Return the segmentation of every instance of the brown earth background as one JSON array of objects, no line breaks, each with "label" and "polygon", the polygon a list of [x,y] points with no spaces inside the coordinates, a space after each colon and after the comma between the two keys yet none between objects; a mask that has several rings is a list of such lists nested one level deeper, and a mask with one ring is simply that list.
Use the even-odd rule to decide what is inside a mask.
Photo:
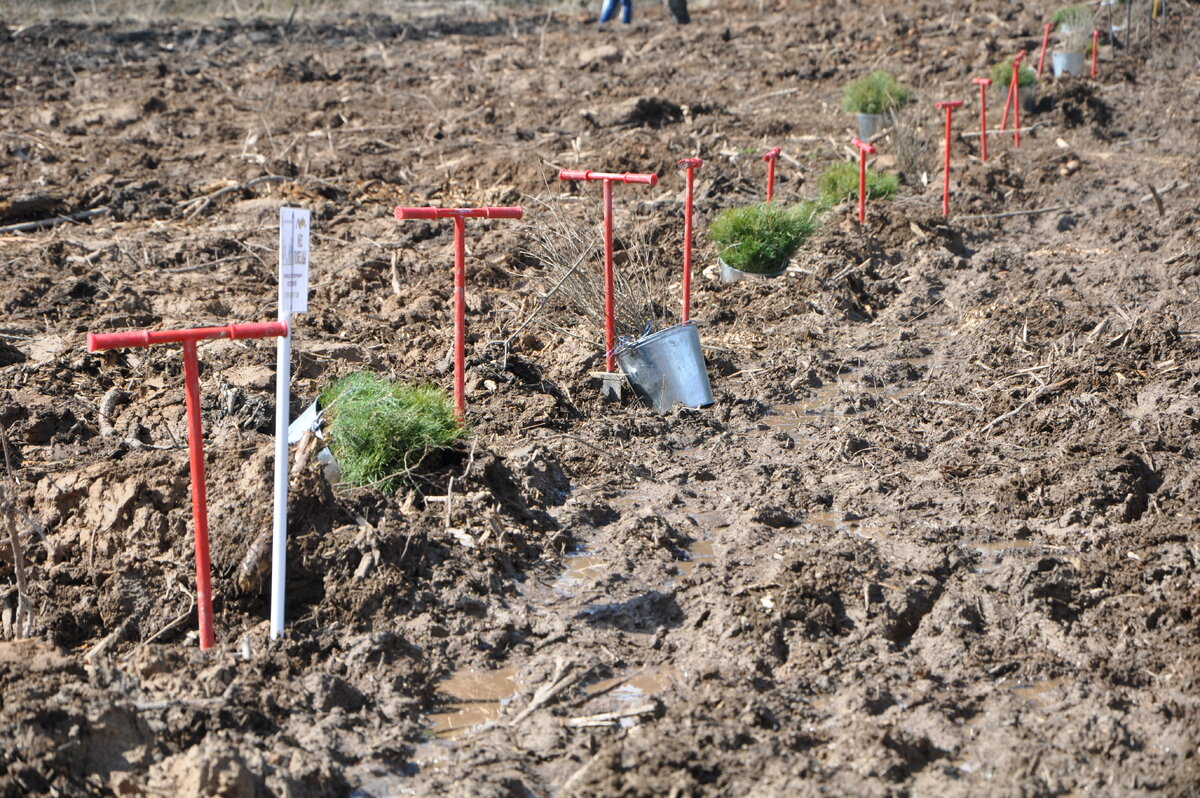
[{"label": "brown earth background", "polygon": [[[998,135],[980,162],[974,77],[1022,47],[1036,56],[1050,3],[892,2],[694,4],[692,25],[676,26],[661,5],[636,3],[634,26],[597,31],[594,7],[416,6],[176,9],[145,17],[93,12],[90,4],[13,5],[0,30],[0,225],[102,210],[40,231],[0,233],[0,422],[9,450],[5,489],[24,564],[32,626],[21,613],[11,537],[0,548],[0,793],[7,795],[867,795],[1194,795],[1198,781],[1200,310],[1196,142],[1200,141],[1200,8],[1173,1],[1151,29],[1139,3],[1132,49],[1102,47],[1098,79],[1043,80],[1019,150]],[[359,369],[449,387],[451,225],[393,221],[394,204],[524,204],[526,220],[469,223],[468,441],[394,496],[328,484],[317,463],[297,464],[291,495],[287,639],[267,640],[268,586],[238,569],[270,522],[274,373],[271,341],[200,345],[218,647],[198,651],[181,361],[175,346],[88,355],[85,332],[192,326],[274,318],[278,207],[310,207],[314,223],[310,311],[295,323],[293,414],[336,377]],[[604,366],[597,332],[553,301],[535,316],[549,283],[528,242],[552,208],[595,225],[598,189],[557,184],[560,167],[658,172],[659,186],[617,188],[618,249],[636,237],[649,244],[656,308],[667,323],[678,315],[683,203],[677,159],[699,155],[694,305],[717,403],[660,417],[633,399],[604,403],[591,374]],[[870,204],[864,227],[838,206],[780,279],[720,286],[705,224],[719,209],[761,198],[765,149],[782,146],[776,200],[811,198],[820,171],[848,154],[852,118],[838,107],[844,81],[887,67],[917,94],[910,139],[924,145],[895,200]],[[955,120],[952,218],[940,216],[940,99],[966,100]],[[896,171],[894,136],[879,142],[878,168]]]}]

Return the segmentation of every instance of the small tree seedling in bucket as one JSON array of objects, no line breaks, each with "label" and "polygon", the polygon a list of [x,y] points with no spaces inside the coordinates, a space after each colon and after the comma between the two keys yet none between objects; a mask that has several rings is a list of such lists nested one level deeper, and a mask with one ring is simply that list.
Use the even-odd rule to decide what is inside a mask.
[{"label": "small tree seedling in bucket", "polygon": [[775,174],[775,164],[781,152],[781,147],[774,147],[762,156],[762,160],[767,163],[767,174],[766,201],[771,203],[773,196],[773,190]]},{"label": "small tree seedling in bucket", "polygon": [[613,217],[612,186],[614,182],[655,186],[658,179],[656,174],[630,173],[605,173],[586,170],[561,170],[558,177],[562,181],[598,181],[602,182],[604,266],[605,326],[605,356],[606,372],[610,374],[615,373],[615,349],[617,344],[615,325],[615,287],[613,263]]},{"label": "small tree seedling in bucket", "polygon": [[873,145],[867,144],[856,138],[851,138],[851,144],[859,149],[859,161],[858,216],[859,224],[865,223],[865,213],[867,189],[867,178],[866,165],[867,155],[876,153],[876,149]]},{"label": "small tree seedling in bucket", "polygon": [[948,217],[949,213],[949,187],[951,156],[951,138],[952,112],[963,105],[963,100],[955,101],[941,101],[936,103],[936,108],[945,110],[945,140],[943,193],[942,208],[943,216]]},{"label": "small tree seedling in bucket", "polygon": [[911,92],[899,84],[891,73],[881,70],[877,70],[862,78],[846,84],[843,91],[843,109],[857,114],[858,137],[866,142],[874,138],[882,127],[885,114],[893,113],[911,101],[912,97]]},{"label": "small tree seedling in bucket", "polygon": [[493,207],[452,209],[429,207],[396,207],[394,213],[397,221],[414,219],[427,220],[450,218],[454,221],[454,244],[455,252],[454,275],[454,398],[455,411],[460,421],[465,421],[465,361],[466,315],[465,287],[466,281],[465,258],[465,218],[491,218],[520,219],[524,215],[521,207]]},{"label": "small tree seedling in bucket", "polygon": [[222,327],[151,331],[147,330],[103,334],[89,333],[87,337],[88,352],[120,348],[143,347],[166,343],[181,343],[183,350],[186,414],[187,418],[194,529],[198,619],[200,649],[207,649],[216,644],[214,635],[203,435],[201,414],[197,341],[219,339],[240,340],[289,335],[286,321],[260,323],[232,324]]},{"label": "small tree seedling in bucket", "polygon": [[1056,24],[1059,41],[1051,56],[1054,77],[1059,77],[1064,73],[1077,77],[1082,76],[1088,49],[1094,28],[1094,14],[1087,5],[1078,4],[1065,7],[1056,11],[1053,18]]},{"label": "small tree seedling in bucket", "polygon": [[980,90],[980,101],[981,105],[980,116],[981,158],[983,162],[987,162],[987,121],[986,98],[987,87],[992,84],[992,80],[987,78],[973,78],[972,82],[979,86]]},{"label": "small tree seedling in bucket", "polygon": [[702,164],[702,159],[698,157],[680,160],[678,166],[685,169],[686,181],[683,256],[682,305],[681,322],[687,322],[690,318],[690,297],[692,262],[693,210],[694,173]]},{"label": "small tree seedling in bucket", "polygon": [[718,249],[721,263],[727,268],[734,270],[739,280],[744,275],[777,276],[783,273],[791,257],[819,226],[819,215],[821,208],[817,203],[805,202],[789,207],[766,202],[724,209],[708,225],[708,236]]}]

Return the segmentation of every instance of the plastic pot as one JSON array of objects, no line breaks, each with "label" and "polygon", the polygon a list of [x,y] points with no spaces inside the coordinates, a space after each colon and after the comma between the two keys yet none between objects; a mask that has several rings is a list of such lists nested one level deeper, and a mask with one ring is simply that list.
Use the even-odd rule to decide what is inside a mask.
[{"label": "plastic pot", "polygon": [[885,114],[877,114],[857,113],[858,137],[864,141],[868,141],[885,127]]},{"label": "plastic pot", "polygon": [[730,283],[745,280],[765,279],[778,277],[782,275],[786,272],[786,265],[777,272],[769,273],[763,273],[749,272],[738,269],[729,265],[722,259],[718,258],[720,278],[720,283]]},{"label": "plastic pot", "polygon": [[658,413],[666,414],[678,403],[694,409],[714,404],[698,332],[693,322],[688,321],[621,345],[615,352],[616,359],[634,391]]},{"label": "plastic pot", "polygon": [[1082,76],[1084,69],[1086,58],[1083,53],[1054,51],[1052,55],[1052,68],[1054,77],[1058,77],[1065,73],[1077,77]]}]

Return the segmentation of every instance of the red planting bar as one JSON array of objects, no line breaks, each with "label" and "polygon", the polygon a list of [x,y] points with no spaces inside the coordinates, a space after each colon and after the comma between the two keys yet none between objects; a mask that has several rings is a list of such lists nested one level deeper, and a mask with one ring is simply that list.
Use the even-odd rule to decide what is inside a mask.
[{"label": "red planting bar", "polygon": [[629,184],[644,184],[652,186],[657,185],[658,178],[657,174],[629,173],[608,173],[579,170],[560,170],[559,179],[563,181],[594,181],[617,182]]},{"label": "red planting bar", "polygon": [[[1009,90],[1006,99],[1000,129],[1001,133],[1005,130],[1007,123],[1010,105],[1013,105],[1015,99],[1017,104],[1019,104],[1019,91],[1018,80],[1019,66],[1021,61],[1026,54],[1026,50],[1021,50],[1013,57],[1013,71],[1009,86]],[[1019,127],[1018,123],[1015,127]],[[1019,138],[1017,142],[1019,145]]]},{"label": "red planting bar", "polygon": [[1090,76],[1094,79],[1097,75],[1097,59],[1098,47],[1099,31],[1095,29],[1093,31],[1091,61],[1091,71]]},{"label": "red planting bar", "polygon": [[617,182],[629,184],[657,185],[658,178],[656,174],[632,173],[606,173],[587,170],[560,170],[559,179],[563,181],[601,181],[602,187],[604,249],[605,340],[606,354],[606,372],[615,373],[615,352],[616,344],[615,321],[615,286],[613,262],[613,220],[612,183]]},{"label": "red planting bar", "polygon": [[1020,146],[1020,108],[1021,102],[1020,98],[1019,77],[1019,72],[1020,62],[1025,54],[1025,50],[1021,50],[1014,60],[1011,81],[1010,85],[1017,87],[1013,96],[1014,143],[1015,148]]},{"label": "red planting bar", "polygon": [[949,184],[951,140],[951,125],[952,111],[962,106],[964,101],[944,101],[935,103],[937,108],[945,110],[945,142],[943,199],[942,208],[944,217],[949,215]]},{"label": "red planting bar", "polygon": [[89,352],[118,348],[143,347],[164,343],[183,343],[185,388],[194,529],[197,591],[197,607],[201,650],[215,646],[213,622],[210,555],[207,517],[206,484],[199,382],[199,368],[196,347],[197,341],[209,339],[249,339],[289,335],[286,321],[260,323],[232,324],[222,327],[197,328],[177,330],[147,330],[102,334],[88,333],[87,340]]},{"label": "red planting bar", "polygon": [[859,186],[858,219],[861,225],[865,220],[866,182],[866,161],[867,155],[876,153],[876,148],[872,145],[863,142],[857,138],[851,138],[851,144],[858,148],[860,154],[859,163]]},{"label": "red planting bar", "polygon": [[523,207],[448,208],[424,207],[396,207],[394,213],[396,220],[432,220],[444,218],[453,218],[455,255],[454,272],[454,400],[456,416],[460,422],[465,421],[465,354],[466,320],[465,286],[466,282],[465,261],[465,218],[520,219],[523,215]]},{"label": "red planting bar", "polygon": [[774,147],[762,156],[762,160],[766,162],[768,166],[766,197],[766,202],[771,202],[773,197],[773,189],[775,173],[775,163],[781,152],[781,147]]},{"label": "red planting bar", "polygon": [[698,158],[680,159],[678,166],[685,169],[686,175],[686,191],[685,204],[683,265],[681,322],[687,323],[690,318],[690,297],[692,262],[693,210],[694,171],[702,166],[702,159]]},{"label": "red planting bar", "polygon": [[1039,58],[1037,72],[1037,76],[1039,80],[1041,79],[1047,50],[1049,36],[1053,26],[1053,22],[1047,22],[1044,27],[1044,35]]},{"label": "red planting bar", "polygon": [[988,88],[991,84],[991,78],[971,78],[971,82],[979,87],[979,154],[983,159],[984,163],[988,162]]}]

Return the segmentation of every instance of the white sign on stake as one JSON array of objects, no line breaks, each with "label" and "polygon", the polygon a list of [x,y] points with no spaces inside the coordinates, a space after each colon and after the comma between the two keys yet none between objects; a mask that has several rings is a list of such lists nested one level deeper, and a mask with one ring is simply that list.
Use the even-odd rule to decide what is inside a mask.
[{"label": "white sign on stake", "polygon": [[307,312],[311,211],[285,207],[280,209],[279,290],[280,319],[284,319],[287,314]]},{"label": "white sign on stake", "polygon": [[276,432],[275,445],[274,506],[272,553],[270,637],[275,640],[283,635],[286,586],[286,559],[290,401],[291,315],[307,311],[311,211],[285,207],[280,209],[279,284],[279,320],[289,322],[288,335],[277,339]]}]

